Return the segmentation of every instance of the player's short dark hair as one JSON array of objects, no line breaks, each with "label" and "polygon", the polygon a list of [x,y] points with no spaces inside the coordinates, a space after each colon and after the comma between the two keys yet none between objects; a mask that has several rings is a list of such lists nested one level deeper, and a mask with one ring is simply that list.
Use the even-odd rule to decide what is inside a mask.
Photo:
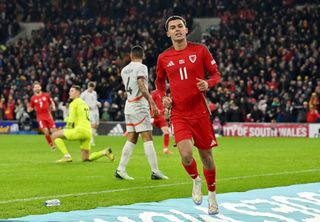
[{"label": "player's short dark hair", "polygon": [[81,92],[81,87],[78,85],[72,85],[71,88],[74,88],[76,91]]},{"label": "player's short dark hair", "polygon": [[34,87],[36,85],[40,85],[41,86],[40,82],[38,81],[34,81],[32,85]]},{"label": "player's short dark hair", "polygon": [[95,82],[90,81],[88,84],[88,87],[93,87],[94,89],[95,85]]},{"label": "player's short dark hair", "polygon": [[185,26],[187,26],[186,21],[183,17],[176,15],[172,15],[174,16],[171,16],[166,20],[165,25],[165,30],[168,31],[168,25],[170,21],[175,20],[181,20]]},{"label": "player's short dark hair", "polygon": [[132,57],[140,59],[142,59],[144,54],[144,50],[142,46],[138,45],[136,45],[131,48],[131,53]]}]

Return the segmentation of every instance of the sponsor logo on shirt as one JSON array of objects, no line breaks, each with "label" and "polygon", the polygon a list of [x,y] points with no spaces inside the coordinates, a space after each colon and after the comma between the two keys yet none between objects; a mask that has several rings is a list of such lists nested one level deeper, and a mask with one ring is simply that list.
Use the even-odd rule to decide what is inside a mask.
[{"label": "sponsor logo on shirt", "polygon": [[217,64],[216,63],[216,61],[214,59],[211,61],[211,65]]},{"label": "sponsor logo on shirt", "polygon": [[172,62],[174,61],[170,61],[167,65],[167,67],[170,67],[176,65]]},{"label": "sponsor logo on shirt", "polygon": [[183,60],[182,58],[180,61],[179,59],[179,64],[184,64],[185,62],[184,58]]},{"label": "sponsor logo on shirt", "polygon": [[193,64],[195,62],[197,58],[196,55],[191,55],[190,54],[189,59]]}]

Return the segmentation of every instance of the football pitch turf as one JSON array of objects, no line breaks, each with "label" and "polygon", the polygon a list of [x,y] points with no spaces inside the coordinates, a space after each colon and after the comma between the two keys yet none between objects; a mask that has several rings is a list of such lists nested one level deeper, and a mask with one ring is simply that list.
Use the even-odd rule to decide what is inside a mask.
[{"label": "football pitch turf", "polygon": [[[103,158],[95,162],[87,163],[81,162],[80,153],[77,142],[67,142],[67,146],[73,158],[73,163],[58,164],[54,162],[62,156],[59,151],[52,152],[46,143],[43,135],[0,135],[0,219],[19,217],[32,214],[44,214],[57,211],[68,211],[116,205],[125,205],[135,203],[157,201],[174,198],[191,197],[191,181],[182,168],[177,150],[173,149],[174,153],[169,156],[162,154],[162,137],[154,137],[155,145],[158,155],[159,168],[171,179],[163,181],[155,181],[150,179],[151,172],[141,142],[138,143],[127,167],[128,174],[136,179],[133,181],[125,181],[114,178],[113,174],[118,164],[122,147],[125,141],[126,137],[114,137],[100,136],[96,137],[96,146],[93,150],[99,150],[111,145],[116,158],[115,162],[111,162],[107,159]],[[217,192],[221,193],[250,190],[260,188],[320,182],[320,139],[284,138],[225,138],[218,138],[219,148],[214,149],[214,154],[217,167]],[[58,207],[47,208],[42,204],[45,200],[59,198],[62,204]],[[202,176],[202,170],[198,156],[194,151],[198,164],[198,169]],[[203,191],[205,191],[205,184],[203,179]]]}]

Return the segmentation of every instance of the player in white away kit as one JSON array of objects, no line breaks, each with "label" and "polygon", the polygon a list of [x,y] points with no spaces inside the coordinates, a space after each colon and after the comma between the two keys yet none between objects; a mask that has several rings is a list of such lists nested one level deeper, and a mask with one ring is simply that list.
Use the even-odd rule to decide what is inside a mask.
[{"label": "player in white away kit", "polygon": [[89,81],[87,90],[83,91],[80,96],[80,98],[84,100],[87,104],[89,107],[90,122],[91,124],[92,129],[91,146],[95,146],[94,137],[95,136],[97,136],[97,129],[99,125],[99,112],[98,108],[101,107],[101,103],[97,100],[97,94],[95,90],[95,84],[94,82],[90,82]]},{"label": "player in white away kit", "polygon": [[156,105],[148,91],[148,69],[142,62],[144,54],[143,48],[139,46],[132,47],[130,55],[132,62],[122,69],[121,75],[127,94],[127,100],[125,106],[125,110],[126,128],[128,133],[126,142],[123,148],[119,165],[114,175],[118,178],[128,180],[133,180],[134,178],[129,176],[126,171],[126,166],[130,158],[140,133],[144,143],[144,151],[147,156],[149,164],[152,170],[151,179],[169,179],[158,168],[157,158],[152,139],[152,128],[150,112],[150,108],[155,116],[159,115],[159,111]]}]

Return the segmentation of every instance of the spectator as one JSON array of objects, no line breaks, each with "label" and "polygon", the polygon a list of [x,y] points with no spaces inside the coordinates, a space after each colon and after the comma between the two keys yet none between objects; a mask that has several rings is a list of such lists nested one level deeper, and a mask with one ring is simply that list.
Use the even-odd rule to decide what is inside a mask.
[{"label": "spectator", "polygon": [[5,105],[5,109],[4,107],[5,113],[5,119],[8,120],[14,120],[15,118],[15,114],[14,116],[15,112],[14,113],[15,109],[15,102],[12,96],[10,95],[6,104]]},{"label": "spectator", "polygon": [[110,103],[107,101],[105,102],[104,103],[102,114],[102,118],[100,118],[104,121],[109,121],[110,119],[110,115],[109,113]]},{"label": "spectator", "polygon": [[309,107],[310,109],[314,108],[314,109],[318,110],[319,102],[317,94],[314,92],[314,94],[313,92],[309,101]]},{"label": "spectator", "polygon": [[263,112],[259,109],[258,110],[258,106],[256,105],[254,105],[253,108],[252,112],[249,114],[251,114],[250,117],[252,122],[263,122],[263,116],[264,116]]},{"label": "spectator", "polygon": [[16,120],[20,120],[20,119],[24,114],[26,111],[25,107],[21,99],[18,99],[17,102],[17,104],[14,111],[15,113],[15,118]]},{"label": "spectator", "polygon": [[4,120],[5,116],[4,114],[5,112],[5,98],[1,97],[0,102],[0,120]]},{"label": "spectator", "polygon": [[315,108],[316,107],[311,106],[309,112],[307,114],[307,122],[310,123],[315,123],[319,122],[320,118],[320,114],[318,112]]},{"label": "spectator", "polygon": [[303,123],[307,122],[308,105],[308,104],[309,103],[305,101],[304,103],[303,101],[303,105],[302,107],[298,107],[297,106],[298,110],[297,122]]}]

